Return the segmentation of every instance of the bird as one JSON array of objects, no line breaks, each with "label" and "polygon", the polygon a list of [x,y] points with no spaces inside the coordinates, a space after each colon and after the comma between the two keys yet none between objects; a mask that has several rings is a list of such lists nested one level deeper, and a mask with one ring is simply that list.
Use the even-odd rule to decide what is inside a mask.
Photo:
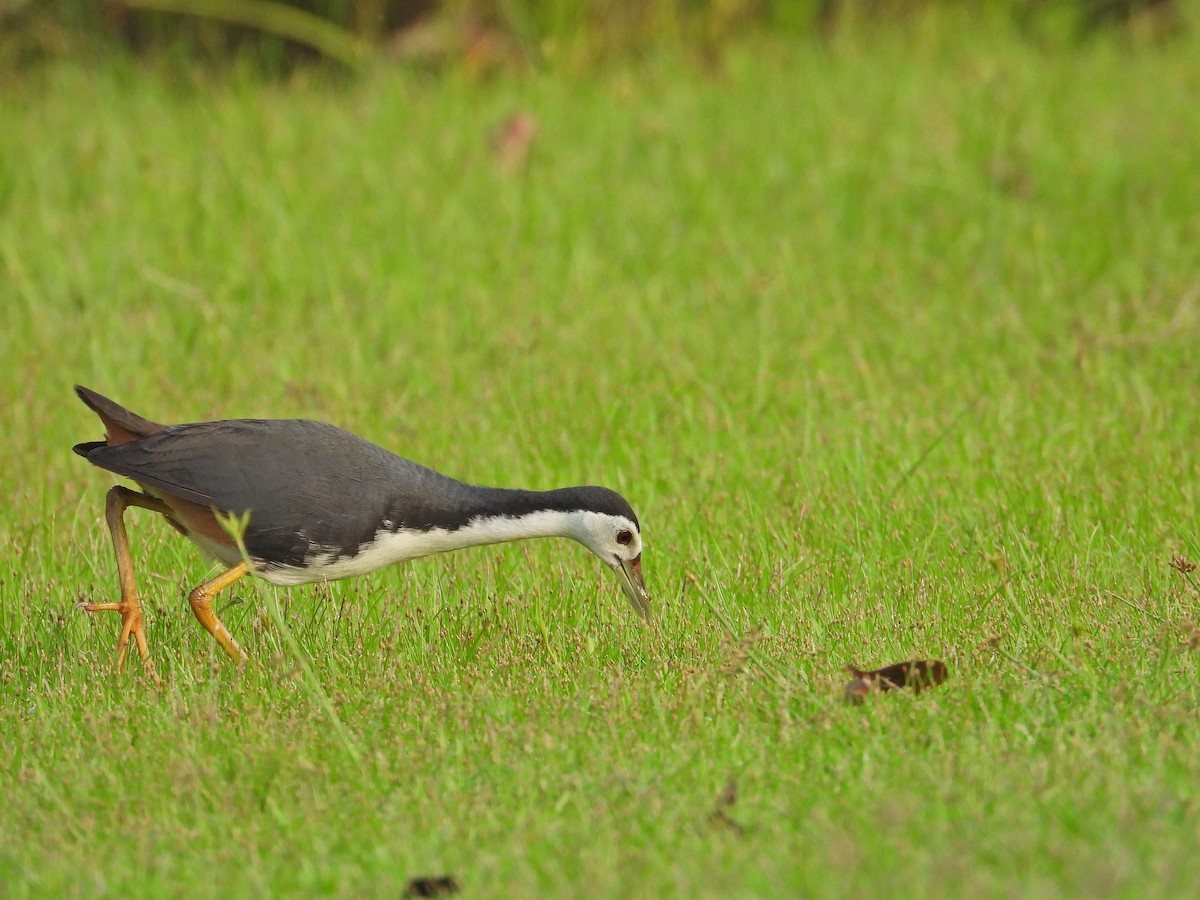
[{"label": "bird", "polygon": [[131,638],[147,671],[159,681],[151,659],[124,517],[130,506],[154,511],[223,567],[220,573],[191,589],[188,598],[193,613],[231,659],[242,664],[248,657],[213,610],[213,598],[249,573],[279,587],[360,576],[388,565],[457,549],[539,537],[566,537],[581,543],[615,572],[626,597],[647,624],[654,622],[642,568],[642,539],[638,517],[625,497],[606,487],[581,486],[542,491],[488,487],[463,482],[397,455],[334,425],[306,419],[234,419],[167,425],[148,420],[94,391],[76,384],[75,393],[101,419],[105,440],[79,443],[72,449],[91,464],[134,482],[139,490],[117,484],[106,493],[106,519],[115,551],[121,601],[79,604],[87,612],[115,611],[122,615],[114,668],[123,671]]}]

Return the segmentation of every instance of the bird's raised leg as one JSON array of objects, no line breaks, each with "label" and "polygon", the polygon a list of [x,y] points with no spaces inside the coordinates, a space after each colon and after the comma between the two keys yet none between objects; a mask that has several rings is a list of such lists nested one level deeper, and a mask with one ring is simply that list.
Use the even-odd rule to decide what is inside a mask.
[{"label": "bird's raised leg", "polygon": [[242,561],[214,578],[194,588],[189,595],[189,602],[196,617],[234,661],[241,663],[248,658],[241,649],[223,624],[212,610],[212,600],[219,592],[232,584],[248,573],[249,569],[246,562]]},{"label": "bird's raised leg", "polygon": [[121,601],[116,603],[94,603],[80,604],[88,612],[115,611],[122,615],[122,627],[117,647],[116,668],[118,675],[123,669],[130,637],[134,638],[147,672],[156,680],[160,682],[149,654],[143,616],[135,579],[128,537],[123,518],[124,510],[130,506],[142,507],[170,517],[170,509],[157,499],[117,485],[108,492],[106,502],[106,519],[113,542],[120,583]]}]

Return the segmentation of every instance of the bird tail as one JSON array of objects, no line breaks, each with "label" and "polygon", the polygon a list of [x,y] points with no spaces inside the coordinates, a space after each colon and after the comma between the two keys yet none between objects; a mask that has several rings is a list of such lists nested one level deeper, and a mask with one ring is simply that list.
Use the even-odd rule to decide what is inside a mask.
[{"label": "bird tail", "polygon": [[166,426],[141,417],[106,397],[80,385],[75,385],[75,392],[82,401],[99,416],[106,429],[106,441],[82,443],[73,448],[76,453],[86,457],[87,453],[99,446],[128,443],[165,430]]}]

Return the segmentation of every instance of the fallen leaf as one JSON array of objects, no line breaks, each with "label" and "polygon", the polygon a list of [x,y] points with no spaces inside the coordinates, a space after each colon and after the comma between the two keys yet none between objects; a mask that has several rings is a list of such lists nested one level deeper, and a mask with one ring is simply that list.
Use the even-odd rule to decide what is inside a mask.
[{"label": "fallen leaf", "polygon": [[727,810],[736,804],[738,797],[736,779],[731,777],[717,798],[708,818],[710,825],[728,830],[738,835],[744,834],[745,829],[735,820],[730,816]]},{"label": "fallen leaf", "polygon": [[872,670],[863,670],[852,665],[846,667],[853,677],[847,684],[844,691],[845,701],[851,703],[861,703],[866,696],[873,691],[886,692],[909,687],[916,693],[944,682],[949,674],[945,663],[935,660],[915,660],[895,664]]},{"label": "fallen leaf", "polygon": [[403,896],[407,898],[429,898],[447,896],[458,892],[461,888],[454,876],[445,875],[443,876],[429,876],[413,878],[408,883]]},{"label": "fallen leaf", "polygon": [[726,808],[736,804],[738,798],[737,787],[737,782],[735,778],[731,777],[717,798],[715,806],[719,809]]},{"label": "fallen leaf", "polygon": [[537,130],[537,120],[529,112],[517,112],[494,129],[489,138],[489,144],[500,168],[505,171],[512,172],[522,167],[528,158]]}]

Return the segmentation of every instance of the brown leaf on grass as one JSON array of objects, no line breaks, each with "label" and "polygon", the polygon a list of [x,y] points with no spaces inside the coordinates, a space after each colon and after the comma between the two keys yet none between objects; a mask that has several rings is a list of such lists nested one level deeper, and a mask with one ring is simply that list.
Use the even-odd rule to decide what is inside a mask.
[{"label": "brown leaf on grass", "polygon": [[736,804],[738,797],[736,779],[731,777],[719,794],[708,817],[709,824],[717,828],[728,830],[740,836],[746,832],[742,825],[731,817],[728,812],[729,808]]},{"label": "brown leaf on grass", "polygon": [[459,892],[460,888],[456,878],[450,875],[442,876],[427,876],[414,878],[409,881],[403,894],[404,898],[430,898],[446,896]]},{"label": "brown leaf on grass", "polygon": [[935,660],[915,660],[891,665],[876,670],[863,670],[849,664],[846,668],[853,677],[843,691],[847,703],[861,703],[866,696],[873,691],[885,692],[909,687],[916,693],[944,682],[949,674],[945,663]]},{"label": "brown leaf on grass", "polygon": [[522,167],[527,160],[537,132],[537,121],[531,113],[519,112],[512,115],[493,130],[490,136],[489,143],[498,164],[503,171],[512,172]]}]

